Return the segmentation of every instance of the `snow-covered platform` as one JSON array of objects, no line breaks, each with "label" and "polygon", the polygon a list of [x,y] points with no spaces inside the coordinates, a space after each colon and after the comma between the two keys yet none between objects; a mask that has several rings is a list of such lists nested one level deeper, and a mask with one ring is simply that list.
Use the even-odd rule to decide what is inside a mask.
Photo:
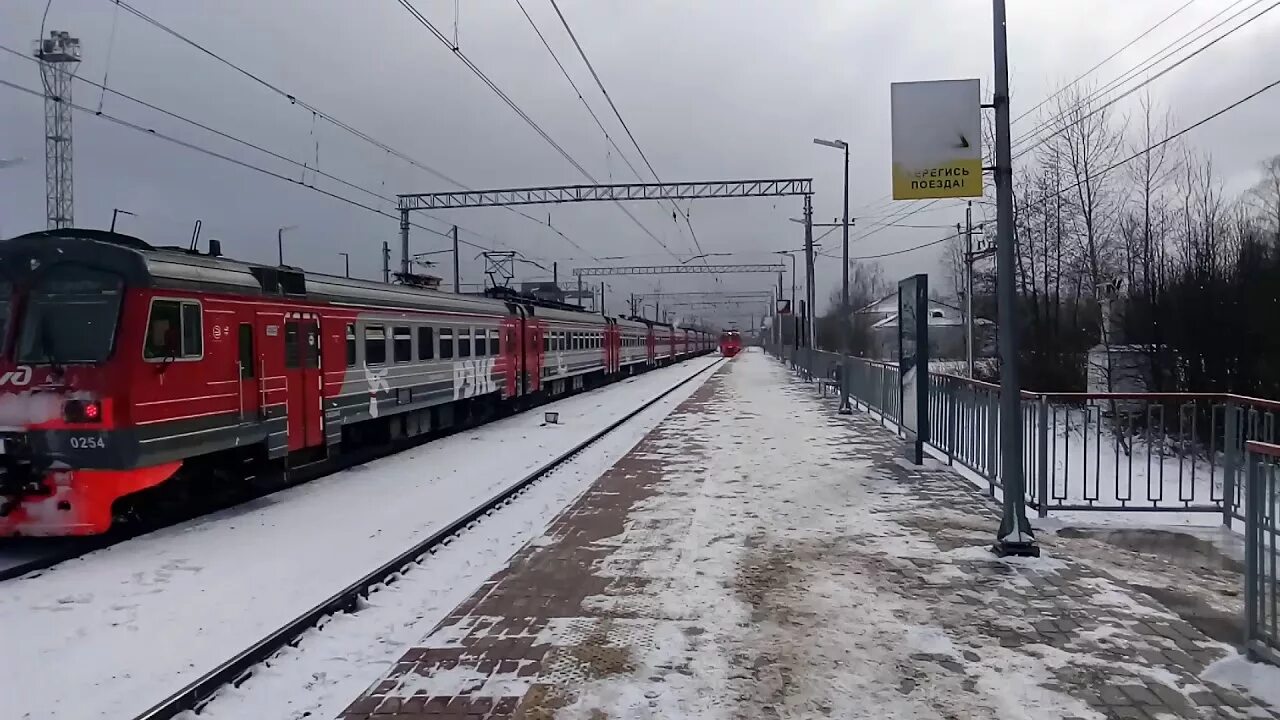
[{"label": "snow-covered platform", "polygon": [[340,715],[345,720],[398,718],[1000,718],[1280,718],[1267,699],[1230,688],[1235,682],[1259,695],[1280,692],[1280,673],[1246,664],[1213,630],[1211,603],[1181,602],[1177,589],[1190,583],[1230,598],[1229,575],[1106,545],[1093,535],[1061,532],[1044,536],[1044,558],[999,561],[988,550],[996,523],[995,504],[944,464],[910,465],[900,440],[864,414],[842,417],[808,385],[795,383],[778,363],[753,350],[726,365],[554,521],[544,536],[524,548]]}]

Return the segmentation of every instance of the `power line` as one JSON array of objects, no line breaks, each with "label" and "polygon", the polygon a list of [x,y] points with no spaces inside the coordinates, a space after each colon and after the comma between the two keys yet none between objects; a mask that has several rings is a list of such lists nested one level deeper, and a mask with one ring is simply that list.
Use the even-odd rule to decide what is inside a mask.
[{"label": "power line", "polygon": [[1254,99],[1280,85],[1280,80],[1275,80],[1238,100],[1186,127],[1118,161],[1080,181],[1059,190],[1052,195],[1046,194],[1038,201],[1025,205],[1022,209],[1028,209],[1045,203],[1050,199],[1056,199],[1066,192],[1078,188],[1085,183],[1096,179],[1152,151],[1161,147]]},{"label": "power line", "polygon": [[[1114,163],[1085,179],[1061,189],[1052,195],[1046,194],[1036,201],[1023,206],[1024,210],[1041,205],[1060,196],[1064,193],[1079,187],[1087,181],[1092,181],[1123,166],[1144,155],[1167,144],[1258,97],[1280,85],[1280,80],[1275,80],[1186,127]],[[875,259],[908,253],[942,243],[960,236],[956,233],[943,238],[912,247],[886,253],[850,258],[850,260]],[[839,259],[839,256],[818,253],[824,257]]]},{"label": "power line", "polygon": [[1094,72],[1149,35],[1195,2],[1197,0],[1188,0],[1185,3],[1105,58],[1096,64],[1069,83],[1011,121],[1011,124],[1020,121],[1062,94],[1070,87],[1079,83],[1086,77]]},{"label": "power line", "polygon": [[[554,149],[585,177],[594,183],[599,184],[593,176],[540,126],[467,56],[451,43],[446,36],[407,0],[397,0],[397,2],[449,49],[461,62]],[[674,257],[679,258],[666,244],[646,227],[621,203],[617,203],[619,208],[650,237],[670,253]],[[583,248],[579,247],[584,252],[588,252]]]},{"label": "power line", "polygon": [[[1231,5],[1219,11],[1190,30],[1150,55],[1080,101],[1079,106],[1105,93],[1118,84],[1124,82],[1136,73],[1157,63],[1203,36],[1202,35],[1176,48],[1171,52],[1166,52],[1172,47],[1224,15],[1247,0],[1234,0]],[[1017,122],[1064,92],[1069,88],[1078,84],[1091,74],[1177,15],[1191,3],[1187,3],[1153,25],[1103,60],[1028,111],[1021,114],[1013,122]],[[879,211],[893,206],[893,201],[891,194],[861,206]],[[1015,147],[1049,127],[1050,122],[1045,122],[1014,140]],[[1265,0],[1253,0],[1253,2],[1222,23],[1222,25],[1259,4]],[[1162,53],[1166,54],[1158,60],[1153,60]],[[1021,157],[1023,153],[1019,153],[1014,159]]]},{"label": "power line", "polygon": [[[552,6],[582,59],[619,122],[657,183],[662,181],[633,134],[604,85],[599,75],[590,61],[567,20],[555,0],[549,0]],[[703,252],[693,229],[687,213],[683,213],[698,252]],[[672,200],[672,206],[678,211],[676,204]]]},{"label": "power line", "polygon": [[[389,154],[454,186],[467,190],[473,189],[439,170],[379,140],[287,91],[253,72],[206,47],[132,6],[125,0],[107,0],[138,18],[277,95],[328,123]],[[565,234],[544,221],[515,208],[507,208],[507,210],[547,228],[582,252],[588,251]],[[479,237],[486,237],[480,233],[461,227],[459,229]]]},{"label": "power line", "polygon": [[[1280,2],[1275,2],[1250,18],[1213,39],[1154,75],[1149,77],[1101,105],[1090,110],[1082,116],[1062,126],[1057,128],[1031,145],[1020,149],[1013,159],[1017,160],[1038,147],[1043,145],[1055,136],[1093,117],[1194,58],[1222,40],[1255,21],[1279,6]],[[1149,64],[1147,70],[1193,42],[1216,30],[1258,4],[1262,0],[1257,0],[1251,5],[1159,59]],[[1046,129],[1056,122],[1067,118],[1069,111],[1057,115],[1047,120],[1025,137],[1029,137],[1042,129]],[[1077,104],[1076,109],[1082,109],[1103,93],[1094,93]]]},{"label": "power line", "polygon": [[[899,255],[908,253],[940,244],[960,236],[954,232],[951,235],[915,246],[894,251],[884,253],[854,257],[849,258],[851,261],[856,260],[864,260],[877,259]],[[824,257],[840,260],[841,256],[829,254],[818,253]]]},{"label": "power line", "polygon": [[[398,216],[364,203],[304,182],[263,167],[175,137],[104,112],[94,110],[76,103],[58,99],[69,107],[78,111],[108,120],[113,123],[153,137],[161,139],[188,149],[318,193],[361,209],[393,219],[398,219]],[[0,85],[37,97],[43,97],[42,93],[0,78]],[[414,223],[414,227],[445,237],[450,236],[423,225]],[[458,242],[483,250],[491,250],[491,248],[461,240]]]}]

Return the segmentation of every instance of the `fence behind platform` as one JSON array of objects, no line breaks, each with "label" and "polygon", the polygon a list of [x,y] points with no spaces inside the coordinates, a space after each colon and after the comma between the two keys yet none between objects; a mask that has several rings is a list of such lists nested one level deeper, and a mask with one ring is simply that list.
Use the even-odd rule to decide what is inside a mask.
[{"label": "fence behind platform", "polygon": [[1280,480],[1280,445],[1251,441],[1246,444],[1247,490],[1245,504],[1245,648],[1250,657],[1274,663],[1280,662],[1280,599],[1277,592],[1277,516],[1277,485]]},{"label": "fence behind platform", "polygon": [[[1225,524],[1244,519],[1244,455],[1246,441],[1276,442],[1278,402],[1227,394],[1147,393],[1022,393],[1022,459],[1028,504],[1044,517],[1051,510],[1220,513]],[[1002,487],[999,423],[999,386],[946,373],[930,373],[928,383],[929,444],[948,461],[964,466],[986,481],[990,494]],[[859,358],[848,359],[850,399],[894,425],[902,418],[898,366]],[[789,349],[787,361],[805,379],[838,381],[841,357],[835,353]]]}]

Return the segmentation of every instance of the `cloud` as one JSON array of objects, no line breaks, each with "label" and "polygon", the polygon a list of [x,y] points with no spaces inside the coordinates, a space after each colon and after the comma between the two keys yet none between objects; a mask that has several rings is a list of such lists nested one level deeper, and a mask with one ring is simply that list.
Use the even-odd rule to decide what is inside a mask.
[{"label": "cloud", "polygon": [[[813,176],[816,219],[828,221],[840,212],[841,165],[837,152],[811,145],[812,137],[841,137],[852,145],[851,197],[861,227],[915,207],[883,201],[889,191],[889,83],[903,80],[978,77],[989,92],[991,23],[988,4],[947,0],[839,2],[560,0],[562,9],[634,134],[664,181]],[[216,4],[134,0],[137,7],[272,83],[475,188],[585,182],[583,178],[394,1],[294,3],[224,0]],[[340,252],[350,252],[353,274],[378,277],[382,241],[398,248],[396,221],[355,210],[298,186],[263,176],[88,116],[75,117],[77,224],[106,227],[114,206],[136,211],[121,227],[157,243],[184,243],[197,217],[232,256],[273,261],[275,227],[298,225],[286,238],[286,258],[315,270],[340,272]],[[445,182],[373,148],[122,11],[106,0],[54,0],[47,27],[70,30],[84,41],[83,76],[126,92],[311,164],[383,194],[452,189]],[[605,140],[514,2],[462,2],[457,34],[461,49],[599,180],[630,181],[635,177]],[[1164,0],[1080,0],[1072,3],[1010,3],[1009,30],[1015,115],[1082,73],[1175,8]],[[1182,126],[1258,86],[1274,59],[1277,22],[1268,17],[1151,85],[1157,100],[1174,111]],[[26,164],[0,170],[0,232],[10,234],[44,227],[43,120],[41,102],[0,87],[0,157],[24,156]],[[704,252],[744,252],[743,262],[772,260],[767,251],[800,246],[799,199],[693,202],[690,216]],[[526,208],[599,257],[635,256],[609,264],[672,263],[666,251],[612,204]],[[1275,98],[1264,97],[1194,134],[1194,145],[1214,155],[1225,178],[1246,185],[1259,158],[1276,147]],[[597,263],[550,230],[506,210],[439,212],[442,222],[418,218],[439,231],[457,221],[467,242],[514,247],[567,268]],[[647,180],[649,175],[584,67],[547,0],[522,0],[610,134]],[[104,110],[301,179],[301,170],[247,151],[107,95]],[[631,292],[761,288],[772,284],[767,276],[611,278],[614,308]],[[1095,74],[1105,82],[1226,6],[1218,2],[1194,4]],[[0,44],[25,51],[39,31],[42,2],[9,3],[0,8]],[[688,258],[694,242],[666,204],[632,203],[628,208],[675,253]],[[883,253],[929,241],[947,231],[890,227],[854,244],[852,255]],[[940,270],[938,248],[884,259],[887,278]],[[0,55],[0,78],[39,87],[34,64]],[[912,217],[912,223],[949,225],[963,219],[960,203],[947,202]],[[416,3],[448,36],[454,33],[453,3]],[[838,261],[819,258],[817,295],[824,299],[839,277]],[[420,251],[446,247],[446,239],[415,230],[412,247]],[[483,264],[467,251],[462,258],[464,281],[479,282]],[[99,94],[80,84],[75,99],[97,108]],[[839,250],[837,232],[824,245]]]}]

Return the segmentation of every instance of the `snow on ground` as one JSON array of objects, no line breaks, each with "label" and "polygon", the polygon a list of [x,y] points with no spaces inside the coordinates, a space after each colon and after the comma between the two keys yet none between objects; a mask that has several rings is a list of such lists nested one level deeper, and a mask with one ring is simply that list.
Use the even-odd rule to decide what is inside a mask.
[{"label": "snow on ground", "polygon": [[[539,537],[548,523],[702,383],[695,381],[668,396],[537,484],[515,504],[507,506],[430,557],[397,582],[374,593],[360,612],[336,617],[319,630],[310,631],[297,648],[286,649],[239,688],[226,688],[198,717],[210,719],[334,717],[408,649],[431,631],[447,614],[495,572],[501,569],[516,550]],[[453,687],[461,681],[447,672],[430,680],[443,687]]]},{"label": "snow on ground", "polygon": [[233,508],[98,551],[35,577],[4,582],[0,595],[0,704],[6,717],[48,720],[133,716],[241,650],[591,434],[684,378],[719,360],[701,358],[547,406],[560,412],[561,426],[542,426],[542,409],[515,416]]},{"label": "snow on ground", "polygon": [[1225,686],[1236,688],[1267,702],[1276,707],[1280,707],[1280,667],[1260,662],[1252,662],[1240,653],[1234,653],[1209,665],[1202,674],[1203,679]]},{"label": "snow on ground", "polygon": [[[1054,659],[1002,646],[967,632],[960,605],[954,608],[895,590],[914,558],[944,554],[932,537],[897,521],[894,516],[920,508],[900,482],[881,469],[883,442],[850,433],[843,422],[835,422],[779,381],[782,371],[764,356],[749,352],[733,364],[716,397],[701,410],[671,416],[659,431],[659,451],[650,459],[664,463],[662,491],[632,507],[625,533],[607,542],[614,549],[595,573],[643,585],[640,593],[602,595],[589,599],[588,610],[605,616],[655,618],[655,640],[638,654],[636,671],[587,681],[556,717],[701,718],[733,717],[950,718],[1097,718],[1086,703],[1052,688]],[[1054,573],[1055,559],[1003,561],[962,549],[953,571],[979,564],[1032,564],[1033,572]],[[974,534],[973,544],[989,541],[990,527]],[[921,663],[938,663],[940,669],[921,675]],[[946,670],[964,664],[965,673]]]}]

